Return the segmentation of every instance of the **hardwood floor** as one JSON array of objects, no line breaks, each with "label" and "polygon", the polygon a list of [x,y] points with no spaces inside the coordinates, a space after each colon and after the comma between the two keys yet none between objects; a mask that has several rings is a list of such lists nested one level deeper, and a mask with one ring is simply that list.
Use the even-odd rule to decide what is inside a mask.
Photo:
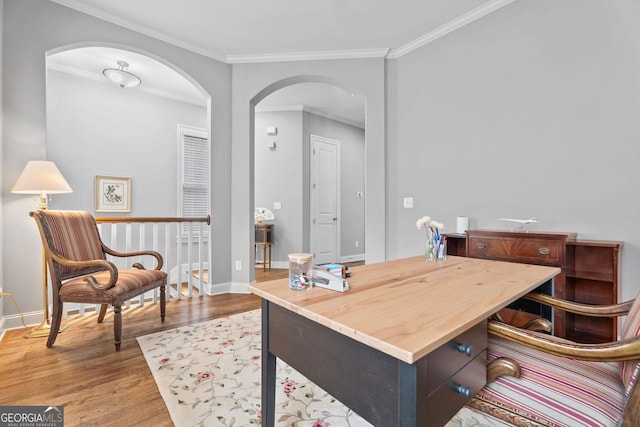
[{"label": "hardwood floor", "polygon": [[[260,299],[254,295],[227,294],[215,296],[202,296],[190,299],[168,301],[165,323],[160,323],[159,306],[151,304],[123,311],[123,339],[120,352],[116,352],[113,342],[113,316],[109,313],[102,324],[97,324],[95,313],[83,317],[71,316],[68,321],[68,328],[60,334],[52,349],[45,346],[46,338],[24,339],[25,329],[8,331],[0,343],[0,359],[3,369],[0,379],[0,405],[31,405],[64,406],[65,426],[121,425],[150,426],[172,426],[171,419],[135,337],[254,309],[260,307]],[[263,281],[287,276],[287,270],[264,271],[256,269],[256,281]]]}]

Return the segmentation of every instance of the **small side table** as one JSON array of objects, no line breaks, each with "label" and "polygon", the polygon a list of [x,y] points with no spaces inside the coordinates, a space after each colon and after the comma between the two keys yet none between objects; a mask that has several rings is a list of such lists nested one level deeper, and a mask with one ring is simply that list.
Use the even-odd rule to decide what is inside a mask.
[{"label": "small side table", "polygon": [[[273,241],[273,224],[258,223],[260,224],[255,224],[255,239],[254,250],[255,264],[263,266],[263,270],[271,269],[271,253]],[[257,257],[258,251],[258,245],[262,245],[262,259],[260,262]]]}]

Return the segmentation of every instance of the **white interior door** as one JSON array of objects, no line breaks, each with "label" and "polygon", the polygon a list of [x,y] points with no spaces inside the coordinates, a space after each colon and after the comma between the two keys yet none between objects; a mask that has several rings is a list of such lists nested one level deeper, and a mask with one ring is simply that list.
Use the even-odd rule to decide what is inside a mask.
[{"label": "white interior door", "polygon": [[313,262],[317,264],[338,262],[339,223],[340,177],[340,142],[311,134],[311,196],[310,200],[311,224],[311,236],[310,240],[311,252],[314,256]]}]

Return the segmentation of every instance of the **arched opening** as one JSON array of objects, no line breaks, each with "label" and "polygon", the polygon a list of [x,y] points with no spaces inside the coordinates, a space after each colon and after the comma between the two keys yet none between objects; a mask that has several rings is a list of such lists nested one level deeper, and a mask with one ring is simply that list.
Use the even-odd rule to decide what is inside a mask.
[{"label": "arched opening", "polygon": [[[176,154],[177,125],[185,125],[203,129],[209,134],[209,96],[191,78],[176,67],[146,53],[138,53],[128,48],[107,46],[79,46],[73,45],[50,51],[47,56],[47,78],[46,97],[47,119],[47,157],[63,169],[74,192],[64,199],[64,205],[93,212],[94,176],[99,175],[126,176],[132,177],[133,196],[131,216],[174,216],[178,211],[178,184]],[[106,68],[115,68],[120,60],[130,63],[129,70],[142,78],[142,84],[134,88],[121,88],[106,79],[102,72]]]},{"label": "arched opening", "polygon": [[[252,99],[251,122],[255,131],[251,133],[255,176],[253,182],[255,207],[266,207],[274,212],[274,245],[271,265],[285,269],[287,253],[304,251],[315,254],[314,262],[342,262],[365,260],[365,211],[364,198],[365,190],[364,155],[366,138],[365,131],[366,98],[354,93],[339,82],[323,76],[306,75],[289,78],[270,85]],[[316,144],[324,144],[330,149],[331,160],[323,165],[320,159],[327,158],[318,148]],[[320,188],[332,187],[329,194]],[[322,192],[322,199],[316,196]]]},{"label": "arched opening", "polygon": [[[51,208],[84,210],[104,216],[155,217],[206,216],[210,211],[204,205],[202,213],[194,214],[187,210],[190,206],[183,190],[182,171],[188,161],[182,161],[186,134],[198,139],[209,154],[207,161],[210,169],[210,97],[196,82],[178,68],[156,57],[118,46],[67,46],[47,53],[46,101],[47,123],[47,159],[55,162],[73,189],[73,193],[52,200]],[[98,180],[112,177],[128,179],[130,200],[128,210],[111,212],[99,207]],[[118,61],[127,61],[130,71],[142,80],[140,86],[123,88],[108,80],[103,73],[104,68],[116,68]],[[167,272],[178,275],[178,246],[163,250]],[[205,268],[210,264],[211,255],[204,242],[202,252]],[[124,247],[123,236],[119,236],[117,244]],[[207,189],[202,188],[205,200]]]}]

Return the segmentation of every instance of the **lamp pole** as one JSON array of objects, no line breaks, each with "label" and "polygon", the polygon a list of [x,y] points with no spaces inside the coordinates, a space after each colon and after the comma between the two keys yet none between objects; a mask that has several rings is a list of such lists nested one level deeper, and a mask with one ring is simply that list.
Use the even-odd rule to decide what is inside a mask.
[{"label": "lamp pole", "polygon": [[[68,193],[73,191],[54,163],[49,161],[29,161],[22,172],[11,191],[12,193],[23,194],[40,194],[40,210],[47,210],[48,205],[47,198],[49,194]],[[44,319],[41,324],[33,328],[25,334],[25,338],[31,338],[48,336],[51,328],[48,298],[48,270],[44,246],[43,244],[41,253],[42,263],[42,269],[43,315]],[[62,332],[67,326],[62,324],[59,331]]]}]

